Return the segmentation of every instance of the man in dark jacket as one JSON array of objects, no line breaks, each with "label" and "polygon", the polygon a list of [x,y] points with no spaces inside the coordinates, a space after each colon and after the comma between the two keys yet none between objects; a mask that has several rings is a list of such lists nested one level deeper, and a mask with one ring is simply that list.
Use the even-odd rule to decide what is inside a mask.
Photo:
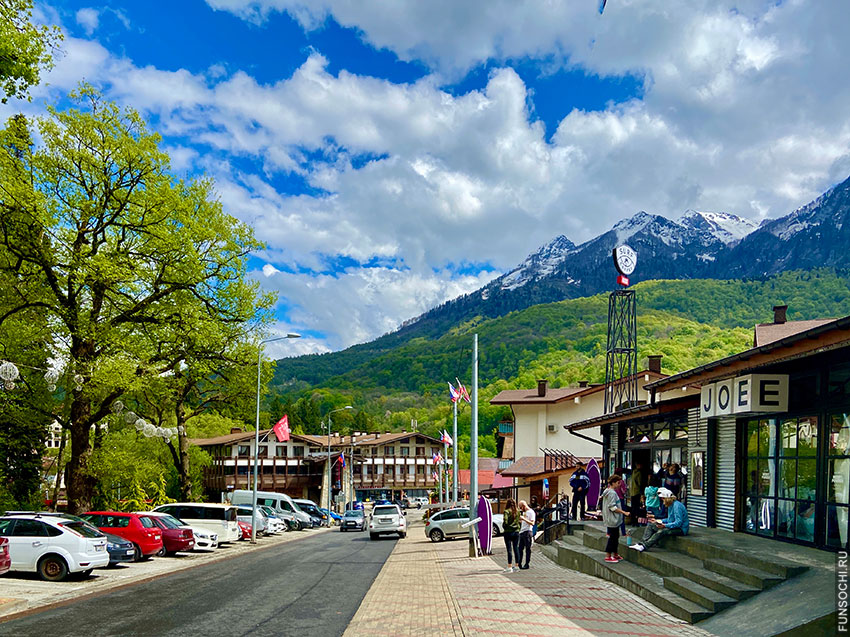
[{"label": "man in dark jacket", "polygon": [[[579,463],[577,468],[571,477],[569,483],[573,493],[572,514],[572,519],[577,520],[582,519],[577,517],[577,511],[580,503],[581,515],[584,518],[586,505],[586,499],[590,484],[589,476],[586,472],[584,463]],[[590,504],[595,506],[595,502]]]}]

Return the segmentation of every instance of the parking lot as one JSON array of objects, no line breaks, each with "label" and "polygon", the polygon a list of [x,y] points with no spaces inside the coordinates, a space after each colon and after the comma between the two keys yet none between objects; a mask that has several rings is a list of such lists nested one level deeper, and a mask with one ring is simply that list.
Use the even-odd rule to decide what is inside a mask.
[{"label": "parking lot", "polygon": [[193,567],[238,557],[245,554],[266,549],[331,531],[334,527],[298,532],[290,532],[262,538],[254,545],[247,541],[240,541],[223,545],[213,552],[203,552],[179,553],[172,557],[157,557],[141,562],[122,564],[113,567],[95,569],[89,578],[69,577],[66,581],[58,582],[41,581],[36,573],[10,572],[0,576],[0,621],[44,607],[61,604],[90,595],[118,589]]}]

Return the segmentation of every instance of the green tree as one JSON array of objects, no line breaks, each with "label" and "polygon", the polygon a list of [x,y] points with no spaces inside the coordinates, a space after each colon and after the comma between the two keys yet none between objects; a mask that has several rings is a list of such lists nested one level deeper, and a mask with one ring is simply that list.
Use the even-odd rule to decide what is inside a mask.
[{"label": "green tree", "polygon": [[0,0],[0,102],[6,103],[9,97],[20,98],[26,97],[29,87],[39,83],[41,72],[53,67],[53,53],[62,37],[59,27],[37,26],[32,23],[33,0]]},{"label": "green tree", "polygon": [[[0,313],[0,324],[36,307],[43,311],[53,331],[53,340],[65,344],[69,372],[74,380],[67,396],[71,452],[67,468],[69,509],[74,513],[91,506],[97,478],[88,469],[89,460],[101,437],[90,430],[108,416],[120,395],[141,389],[149,378],[174,368],[174,363],[156,347],[167,325],[189,324],[200,307],[212,321],[238,321],[243,317],[231,303],[235,291],[244,288],[247,254],[261,247],[250,229],[225,213],[208,180],[177,181],[169,172],[169,159],[159,147],[161,137],[149,131],[139,114],[106,101],[88,86],[70,95],[76,106],[63,111],[50,107],[49,116],[38,120],[41,146],[0,153],[0,246],[9,253],[10,262],[43,279],[46,285],[24,285],[16,300]],[[16,128],[10,122],[0,135],[15,138]]]}]

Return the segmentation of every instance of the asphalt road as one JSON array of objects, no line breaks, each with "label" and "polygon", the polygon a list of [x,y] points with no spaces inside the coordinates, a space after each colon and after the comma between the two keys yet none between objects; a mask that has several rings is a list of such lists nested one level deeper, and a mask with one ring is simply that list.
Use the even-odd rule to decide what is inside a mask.
[{"label": "asphalt road", "polygon": [[169,575],[155,580],[44,611],[30,616],[0,624],[0,635],[51,637],[85,635],[89,636],[126,635],[223,635],[228,636],[314,635],[329,636],[342,634],[396,543],[396,539],[384,538],[371,542],[367,533],[333,531]]}]

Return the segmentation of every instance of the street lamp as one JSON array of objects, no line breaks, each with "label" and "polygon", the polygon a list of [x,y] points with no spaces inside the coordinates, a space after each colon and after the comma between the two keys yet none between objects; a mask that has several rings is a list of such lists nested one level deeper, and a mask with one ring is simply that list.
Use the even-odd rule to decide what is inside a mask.
[{"label": "street lamp", "polygon": [[327,414],[328,421],[327,426],[327,434],[328,438],[327,451],[328,481],[327,500],[327,506],[329,519],[331,509],[332,473],[330,461],[331,453],[331,429],[332,425],[331,414],[334,413],[345,410],[350,410],[354,408],[349,405],[344,407],[329,411]]},{"label": "street lamp", "polygon": [[261,340],[258,344],[258,361],[256,415],[255,432],[254,464],[253,471],[254,477],[252,503],[252,514],[251,543],[256,544],[256,527],[257,521],[256,517],[257,501],[258,469],[259,441],[259,432],[261,377],[261,361],[264,344],[280,340],[300,338],[301,335],[297,333],[288,333],[284,336]]}]

